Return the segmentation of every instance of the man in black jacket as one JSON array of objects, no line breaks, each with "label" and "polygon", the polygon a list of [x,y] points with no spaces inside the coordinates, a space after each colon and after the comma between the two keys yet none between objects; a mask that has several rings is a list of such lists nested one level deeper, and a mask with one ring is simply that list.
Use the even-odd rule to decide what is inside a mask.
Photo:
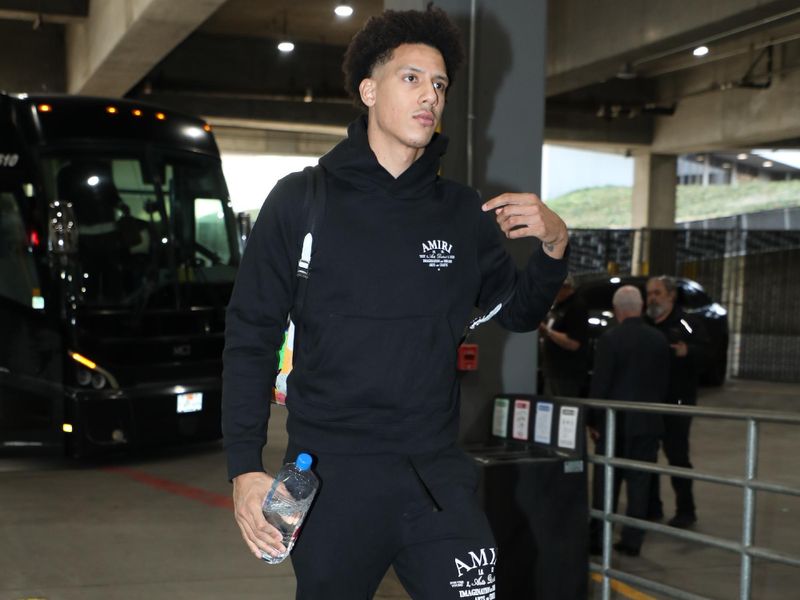
[{"label": "man in black jacket", "polygon": [[[644,402],[661,402],[665,401],[669,372],[669,347],[661,334],[641,318],[643,302],[640,291],[635,286],[625,285],[616,291],[613,298],[614,313],[619,325],[604,333],[598,340],[590,394],[592,398]],[[661,415],[655,413],[627,412],[619,411],[616,418],[615,455],[622,458],[656,463],[658,448],[658,438],[663,429]],[[626,480],[627,500],[627,516],[640,519],[646,519],[652,475],[638,470],[622,470],[620,476],[615,477],[614,486],[613,509],[615,513],[622,478]],[[642,529],[626,526],[622,529],[621,540],[613,547],[620,552],[632,556],[639,555],[644,533]],[[598,464],[594,472],[592,503],[594,508],[602,510],[603,503],[604,467]],[[604,420],[601,414],[593,420],[591,433],[596,442],[596,453],[605,454],[605,429]],[[594,553],[600,553],[600,521],[592,520],[591,548]]]},{"label": "man in black jacket", "polygon": [[579,397],[586,393],[585,387],[589,365],[588,342],[589,335],[588,310],[585,302],[576,295],[573,278],[569,275],[564,281],[546,321],[538,329],[544,341],[542,346],[543,354],[542,364],[545,384],[545,393],[554,396]]},{"label": "man in black jacket", "polygon": [[[442,117],[447,89],[463,56],[458,32],[442,10],[430,7],[427,11],[387,12],[371,19],[353,39],[345,56],[346,87],[367,114],[350,125],[347,138],[321,159],[327,193],[326,211],[315,233],[303,308],[296,325],[297,337],[286,402],[290,460],[300,451],[312,453],[322,485],[292,555],[299,600],[371,598],[390,565],[414,599],[439,599],[494,596],[494,566],[497,555],[491,531],[476,499],[477,473],[470,459],[457,446],[459,391],[456,373],[457,346],[475,304],[510,330],[535,330],[566,275],[567,228],[534,194],[504,194],[482,203],[476,191],[438,176],[439,160],[446,148],[447,138],[435,133]],[[294,300],[295,271],[304,235],[304,174],[292,174],[279,182],[269,196],[250,235],[227,313],[223,385],[223,429],[237,522],[247,545],[255,556],[284,550],[279,533],[262,517],[261,504],[274,479],[263,471],[261,454],[266,438],[270,391],[276,374],[276,356]],[[496,226],[509,238],[535,237],[540,240],[524,270],[517,271]]]},{"label": "man in black jacket", "polygon": [[[647,316],[671,346],[670,379],[667,402],[675,404],[696,405],[698,376],[708,352],[708,337],[702,322],[689,316],[676,304],[677,290],[675,280],[667,276],[649,278],[647,285]],[[691,416],[665,415],[664,420],[664,432],[662,438],[663,449],[670,465],[679,467],[692,468],[689,455],[689,440]],[[696,512],[691,479],[672,476],[671,481],[676,497],[676,513],[668,524],[675,527],[687,528],[696,522]],[[653,483],[648,514],[649,518],[658,519],[664,515],[660,495],[659,476],[653,476]]]}]

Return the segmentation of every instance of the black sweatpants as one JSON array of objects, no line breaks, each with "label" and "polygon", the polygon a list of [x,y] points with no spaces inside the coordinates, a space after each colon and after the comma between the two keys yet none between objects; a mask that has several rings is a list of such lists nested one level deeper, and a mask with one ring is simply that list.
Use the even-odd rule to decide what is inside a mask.
[{"label": "black sweatpants", "polygon": [[315,456],[314,470],[321,480],[321,487],[292,552],[292,560],[297,580],[297,600],[370,600],[391,564],[413,600],[442,600],[462,598],[461,592],[469,590],[471,600],[495,600],[495,566],[497,554],[492,532],[477,499],[477,469],[470,458],[454,447],[432,455],[418,456],[376,455],[336,455],[315,453],[313,449],[297,448],[291,446],[286,459],[293,460],[298,451],[306,451]]}]

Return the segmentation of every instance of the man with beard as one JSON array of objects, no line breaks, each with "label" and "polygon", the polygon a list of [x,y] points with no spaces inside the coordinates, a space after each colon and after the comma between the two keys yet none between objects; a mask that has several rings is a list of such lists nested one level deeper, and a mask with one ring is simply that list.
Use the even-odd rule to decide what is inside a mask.
[{"label": "man with beard", "polygon": [[[651,277],[647,283],[647,315],[653,325],[665,336],[671,347],[670,374],[667,402],[682,405],[695,405],[697,401],[697,386],[699,372],[708,350],[708,342],[706,332],[702,323],[688,315],[676,304],[677,287],[674,279],[667,276]],[[685,468],[692,468],[689,455],[689,438],[691,417],[682,415],[665,415],[662,447],[670,465]],[[697,521],[691,478],[671,477],[671,483],[676,495],[676,515],[667,523],[673,527],[687,528]],[[659,476],[653,475],[648,518],[655,519],[663,518],[663,507],[660,499]]]}]

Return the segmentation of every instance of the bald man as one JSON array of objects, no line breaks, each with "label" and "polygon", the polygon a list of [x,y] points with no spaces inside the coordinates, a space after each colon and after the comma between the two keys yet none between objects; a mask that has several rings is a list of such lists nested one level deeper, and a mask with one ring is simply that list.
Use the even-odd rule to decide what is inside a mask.
[{"label": "bald man", "polygon": [[[670,349],[663,335],[642,319],[643,298],[638,288],[627,285],[618,289],[613,296],[613,308],[618,325],[603,334],[598,340],[590,394],[592,398],[639,402],[665,402],[668,385]],[[619,457],[656,463],[659,437],[663,430],[662,416],[652,413],[618,412],[616,424],[615,455]],[[613,510],[617,512],[617,502],[622,480],[626,480],[627,516],[644,520],[647,514],[651,475],[642,471],[626,470],[615,470]],[[622,529],[620,541],[613,545],[616,551],[631,556],[639,556],[644,534],[643,530],[627,526]],[[604,467],[595,465],[592,502],[594,508],[602,509]],[[592,436],[596,442],[596,453],[601,455],[605,453],[604,424],[600,415],[593,423]],[[594,553],[599,553],[602,529],[599,522],[594,520],[591,529],[591,548]]]}]

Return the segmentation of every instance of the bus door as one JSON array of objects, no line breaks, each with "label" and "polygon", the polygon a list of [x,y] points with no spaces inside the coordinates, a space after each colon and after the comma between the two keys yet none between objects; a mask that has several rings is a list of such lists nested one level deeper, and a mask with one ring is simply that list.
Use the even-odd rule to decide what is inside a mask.
[{"label": "bus door", "polygon": [[46,449],[63,446],[63,397],[62,376],[63,347],[57,318],[49,318],[58,314],[57,306],[46,307],[45,300],[46,273],[37,270],[36,254],[39,244],[43,242],[45,233],[36,229],[33,218],[36,212],[34,204],[34,187],[23,164],[19,146],[13,146],[9,128],[0,126],[0,450],[17,448]]}]

